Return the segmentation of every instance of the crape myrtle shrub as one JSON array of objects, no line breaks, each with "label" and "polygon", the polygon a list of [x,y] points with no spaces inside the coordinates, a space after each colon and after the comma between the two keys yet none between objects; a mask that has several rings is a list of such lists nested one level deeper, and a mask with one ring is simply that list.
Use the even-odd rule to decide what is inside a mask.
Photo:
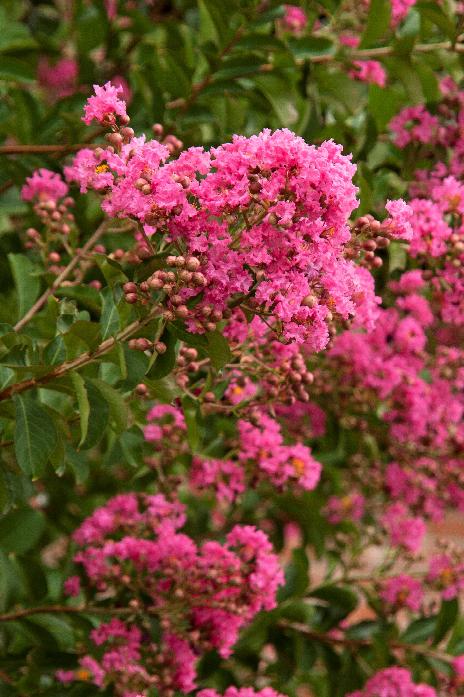
[{"label": "crape myrtle shrub", "polygon": [[434,697],[464,694],[464,624],[458,605],[464,582],[463,549],[440,540],[424,546],[427,529],[452,511],[464,511],[464,173],[463,4],[449,0],[325,0],[289,5],[254,0],[133,0],[30,2],[3,0],[0,4],[0,248],[0,509],[0,697],[43,695],[146,697],[197,694],[201,697]]}]

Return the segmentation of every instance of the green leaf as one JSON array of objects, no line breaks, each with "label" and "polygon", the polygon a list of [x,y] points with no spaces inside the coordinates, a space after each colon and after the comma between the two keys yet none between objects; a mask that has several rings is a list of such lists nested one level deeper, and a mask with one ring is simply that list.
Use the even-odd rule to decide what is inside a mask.
[{"label": "green leaf", "polygon": [[101,330],[101,336],[102,340],[114,335],[119,331],[120,325],[118,309],[115,302],[112,288],[107,287],[100,291],[103,299],[102,304],[102,309],[100,322]]},{"label": "green leaf", "polygon": [[279,50],[281,51],[286,49],[285,44],[274,36],[268,34],[258,33],[247,33],[239,41],[234,44],[234,51],[262,50],[269,51]]},{"label": "green leaf", "polygon": [[299,38],[293,37],[288,38],[288,44],[291,51],[296,59],[309,59],[316,55],[326,55],[334,53],[335,49],[333,42],[327,38],[321,37],[303,37]]},{"label": "green leaf", "polygon": [[170,331],[180,340],[191,346],[200,350],[207,351],[208,349],[208,342],[205,334],[197,334],[191,333],[185,330],[184,326],[180,323],[174,322],[169,325]]},{"label": "green leaf", "polygon": [[9,56],[0,56],[0,80],[20,82],[21,83],[34,83],[36,80],[36,74],[34,66],[31,62],[13,57]]},{"label": "green leaf", "polygon": [[212,366],[218,370],[222,369],[225,365],[231,361],[232,355],[227,339],[217,330],[206,333],[208,344],[208,353]]},{"label": "green leaf", "polygon": [[176,363],[176,352],[177,340],[174,334],[169,327],[166,327],[160,339],[166,346],[168,348],[164,354],[155,355],[153,362],[146,374],[149,379],[156,380],[163,378],[171,373]]},{"label": "green leaf", "polygon": [[124,284],[128,279],[120,264],[113,260],[102,255],[96,254],[94,257],[108,285],[112,287],[117,283]]},{"label": "green leaf", "polygon": [[328,603],[328,607],[324,609],[325,618],[323,624],[327,629],[337,624],[351,613],[358,606],[358,596],[350,589],[345,587],[328,584],[320,587],[314,590],[309,594],[313,597],[318,598]]},{"label": "green leaf", "polygon": [[440,610],[437,617],[435,630],[433,640],[433,644],[438,644],[452,628],[458,616],[459,610],[459,603],[457,598],[450,600],[444,600],[442,601]]},{"label": "green leaf", "polygon": [[76,394],[79,411],[81,433],[81,437],[78,445],[79,449],[85,441],[87,436],[90,411],[90,406],[85,385],[85,382],[81,375],[74,370],[71,374],[71,378],[74,388]]},{"label": "green leaf", "polygon": [[259,76],[253,79],[258,90],[262,92],[273,108],[282,126],[290,126],[298,121],[298,110],[296,106],[296,97],[289,80],[277,74],[273,73]]},{"label": "green leaf", "polygon": [[286,582],[281,594],[279,594],[280,601],[291,597],[303,595],[308,586],[309,580],[309,566],[307,554],[304,549],[295,549],[292,553],[292,559],[285,569],[285,578]]},{"label": "green leaf", "polygon": [[78,286],[64,286],[59,288],[54,291],[54,296],[59,297],[68,298],[76,300],[80,305],[94,312],[100,311],[100,300],[99,293],[95,288],[85,285],[80,285]]},{"label": "green leaf", "polygon": [[437,2],[418,2],[416,8],[422,17],[428,20],[437,26],[446,36],[452,40],[454,40],[456,32],[456,28],[454,23],[444,12]]},{"label": "green leaf", "polygon": [[224,12],[224,6],[221,0],[198,0],[198,4],[200,20],[200,28],[199,37],[201,42],[211,41],[220,46],[224,43],[229,33],[231,10],[232,12],[233,1],[231,0],[227,13]]},{"label": "green leaf", "polygon": [[182,392],[172,376],[167,376],[161,379],[152,381],[147,380],[146,383],[156,398],[162,402],[167,403],[171,403],[175,399],[181,396]]},{"label": "green leaf", "polygon": [[190,397],[187,396],[182,399],[182,406],[187,429],[187,439],[192,452],[196,452],[198,449],[200,438],[198,423],[199,411],[198,402]]},{"label": "green leaf", "polygon": [[96,348],[100,341],[100,328],[99,324],[85,320],[78,320],[72,324],[67,332],[63,336],[67,351],[67,358],[72,359],[84,352]]},{"label": "green leaf", "polygon": [[428,617],[422,618],[413,621],[401,636],[401,641],[406,643],[417,644],[423,643],[430,639],[434,634],[437,620],[436,617]]},{"label": "green leaf", "polygon": [[43,355],[43,359],[47,366],[58,365],[66,360],[66,348],[62,336],[57,336],[45,347]]},{"label": "green leaf", "polygon": [[390,0],[371,0],[369,10],[367,23],[361,39],[360,48],[366,48],[373,45],[381,39],[389,28],[391,13],[391,5]]},{"label": "green leaf", "polygon": [[0,8],[0,23],[2,30],[0,33],[0,53],[11,51],[15,51],[35,48],[37,45],[33,38],[32,38],[26,25],[18,22],[12,22],[8,20],[7,14],[4,8]]},{"label": "green leaf", "polygon": [[85,386],[90,407],[90,411],[88,421],[88,427],[86,439],[82,445],[82,449],[88,449],[94,446],[101,440],[105,433],[108,424],[110,409],[107,401],[104,397],[99,389],[89,380],[85,380]]},{"label": "green leaf", "polygon": [[57,434],[54,423],[49,414],[38,402],[29,397],[17,395],[14,399],[16,414],[15,437],[15,451],[18,464],[24,473],[36,477],[42,474],[49,458],[56,445]]},{"label": "green leaf", "polygon": [[36,274],[37,270],[34,264],[25,255],[19,254],[8,254],[8,258],[12,271],[18,295],[18,318],[22,318],[25,314],[32,306],[37,298],[40,290],[40,280]]},{"label": "green leaf", "polygon": [[37,544],[45,529],[45,520],[43,515],[38,511],[28,507],[18,509],[11,512],[5,516],[0,520],[0,546],[3,552],[8,553],[13,552],[19,554],[23,554],[29,551]]},{"label": "green leaf", "polygon": [[114,425],[116,432],[120,433],[126,430],[128,422],[128,409],[124,399],[120,392],[115,389],[107,383],[99,379],[89,379],[88,382],[90,382],[97,388],[108,404],[109,408],[109,416]]},{"label": "green leaf", "polygon": [[52,637],[58,649],[62,651],[73,651],[75,642],[74,632],[69,622],[59,616],[43,613],[38,613],[28,617],[27,622],[37,626],[47,631]]}]

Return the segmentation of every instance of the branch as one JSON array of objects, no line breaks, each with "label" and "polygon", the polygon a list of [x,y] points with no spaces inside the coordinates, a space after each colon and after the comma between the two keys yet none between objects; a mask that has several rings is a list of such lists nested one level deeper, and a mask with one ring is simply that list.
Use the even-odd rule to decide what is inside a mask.
[{"label": "branch", "polygon": [[[360,60],[387,56],[395,54],[395,47],[391,46],[385,46],[374,48],[357,50],[350,53],[348,57],[351,60]],[[438,50],[451,50],[460,53],[464,53],[464,43],[454,45],[449,41],[435,43],[425,44],[416,44],[412,49],[412,53],[423,53],[432,52]],[[315,63],[321,63],[330,62],[343,59],[335,54],[322,54],[312,56],[309,60]]]},{"label": "branch", "polygon": [[[368,639],[355,639],[344,636],[339,636],[313,630],[307,627],[305,624],[282,620],[278,623],[280,627],[291,629],[319,642],[329,644],[337,644],[348,648],[354,650],[365,647],[372,647],[373,643]],[[423,655],[449,662],[451,658],[448,654],[425,646],[413,645],[394,640],[392,641],[387,641],[389,648],[398,650],[411,651]]]},{"label": "branch", "polygon": [[[325,63],[348,60],[361,60],[385,57],[396,54],[393,45],[353,51],[347,56],[341,56],[337,54],[317,54],[310,57],[309,61],[313,63]],[[214,79],[214,73],[209,73],[202,81],[193,84],[191,95],[186,99],[181,98],[170,101],[166,105],[167,109],[181,108],[184,112],[196,101],[199,95]],[[464,43],[454,44],[448,41],[434,43],[426,44],[417,44],[412,48],[412,53],[423,53],[432,52],[438,50],[450,50],[459,53],[464,53]],[[229,52],[239,37],[236,36],[226,47],[219,56],[220,59]],[[271,64],[266,64],[258,68],[258,72],[268,72],[273,69]],[[306,62],[303,59],[297,60],[297,64]]]},{"label": "branch", "polygon": [[18,332],[23,328],[44,305],[53,292],[58,289],[64,280],[68,277],[71,272],[79,263],[85,255],[96,243],[104,233],[108,227],[109,221],[105,220],[96,230],[86,243],[82,249],[76,253],[64,270],[58,275],[50,287],[45,291],[24,316],[14,326],[14,330]]},{"label": "branch", "polygon": [[0,146],[0,155],[28,154],[31,153],[35,154],[40,153],[53,153],[64,154],[78,151],[84,148],[95,148],[102,147],[102,143],[77,143],[79,144],[33,145],[4,145]]},{"label": "branch", "polygon": [[42,376],[25,380],[14,384],[0,392],[0,401],[3,401],[23,392],[40,386],[46,384],[51,381],[62,377],[72,370],[82,367],[94,361],[111,350],[119,341],[124,341],[129,338],[141,328],[147,325],[156,317],[162,314],[163,310],[162,306],[157,306],[144,318],[133,322],[115,336],[108,339],[103,342],[95,349],[84,353],[72,360],[66,361],[59,365],[50,372]]},{"label": "branch", "polygon": [[0,615],[0,622],[14,621],[36,614],[72,614],[87,613],[109,615],[129,615],[135,612],[133,608],[107,608],[96,606],[89,606],[81,605],[79,606],[54,605],[50,606],[40,606],[22,609]]}]

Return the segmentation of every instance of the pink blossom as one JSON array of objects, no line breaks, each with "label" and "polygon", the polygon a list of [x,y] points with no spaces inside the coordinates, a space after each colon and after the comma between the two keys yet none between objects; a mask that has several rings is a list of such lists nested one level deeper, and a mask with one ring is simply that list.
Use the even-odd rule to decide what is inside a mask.
[{"label": "pink blossom", "polygon": [[75,596],[79,595],[80,591],[80,580],[78,576],[72,576],[65,580],[64,585],[64,591],[66,595],[71,596]]},{"label": "pink blossom", "polygon": [[356,36],[348,33],[344,33],[339,35],[339,40],[342,45],[351,48],[357,48],[359,45],[361,40],[359,36]]},{"label": "pink blossom", "polygon": [[200,489],[210,488],[214,490],[217,496],[219,501],[232,502],[245,491],[246,487],[245,482],[245,471],[241,465],[230,460],[223,459],[219,460],[194,457],[190,475],[190,481],[193,487]]},{"label": "pink blossom", "polygon": [[401,112],[392,119],[389,125],[394,137],[394,142],[397,147],[402,148],[406,147],[410,143],[416,141],[426,144],[433,144],[438,134],[438,121],[437,117],[430,114],[423,105],[405,107]]},{"label": "pink blossom", "polygon": [[307,16],[304,10],[300,6],[286,4],[284,5],[285,13],[281,21],[282,26],[285,30],[297,35],[301,33],[306,27],[308,20]]},{"label": "pink blossom", "polygon": [[413,209],[401,199],[391,201],[388,200],[385,207],[390,216],[382,223],[382,227],[388,230],[389,233],[392,237],[410,241],[413,237],[413,229],[411,223],[413,216]]},{"label": "pink blossom", "polygon": [[400,23],[407,15],[411,7],[415,5],[416,0],[392,0],[392,6],[391,23],[393,27]]},{"label": "pink blossom", "polygon": [[402,573],[401,575],[390,578],[383,582],[380,596],[384,601],[396,609],[406,607],[414,612],[418,612],[421,606],[424,597],[424,593],[420,582],[412,577]]},{"label": "pink blossom", "polygon": [[122,101],[129,105],[132,100],[132,91],[126,79],[121,75],[116,75],[111,78],[111,83],[118,88],[122,89],[121,95]]},{"label": "pink blossom", "polygon": [[252,526],[235,526],[228,535],[224,544],[208,540],[199,548],[190,537],[178,531],[185,521],[182,504],[168,500],[160,494],[152,495],[121,494],[93,513],[73,535],[80,548],[73,559],[82,566],[88,596],[98,602],[100,592],[111,587],[115,603],[127,602],[127,597],[143,598],[150,610],[158,615],[162,627],[164,618],[168,621],[169,631],[164,632],[158,646],[142,639],[144,629],[135,622],[129,625],[116,618],[91,631],[91,640],[100,648],[97,660],[91,652],[80,661],[82,667],[90,671],[94,683],[99,687],[113,683],[149,687],[153,682],[145,658],[154,654],[164,666],[163,675],[175,689],[189,691],[195,688],[195,664],[202,652],[214,648],[224,657],[230,656],[240,629],[251,621],[257,612],[275,607],[277,589],[283,582],[283,574],[266,534]]},{"label": "pink blossom", "polygon": [[197,697],[285,697],[268,686],[258,691],[247,687],[238,688],[234,686],[229,686],[222,695],[215,690],[210,688],[201,690],[197,693]]},{"label": "pink blossom", "polygon": [[66,684],[73,682],[76,678],[75,677],[75,671],[71,670],[58,670],[55,672],[55,676],[59,682]]},{"label": "pink blossom", "polygon": [[68,187],[63,181],[60,175],[45,168],[42,168],[35,171],[32,176],[26,178],[26,182],[21,191],[21,197],[26,201],[30,201],[37,199],[40,201],[50,201],[55,202],[64,197],[68,191]]},{"label": "pink blossom", "polygon": [[430,561],[427,579],[431,582],[441,591],[444,599],[449,600],[455,598],[464,587],[464,564],[457,562],[448,554],[440,554],[433,557]]},{"label": "pink blossom", "polygon": [[464,655],[462,655],[455,657],[452,661],[452,666],[455,673],[459,678],[464,678]]},{"label": "pink blossom", "polygon": [[115,117],[117,116],[127,122],[127,115],[125,103],[119,99],[118,95],[123,93],[123,88],[120,86],[114,86],[111,82],[107,82],[104,86],[94,85],[95,95],[89,97],[84,108],[85,115],[82,120],[88,125],[94,119],[103,125],[115,122]]},{"label": "pink blossom", "polygon": [[392,667],[381,670],[369,679],[362,690],[351,693],[348,697],[437,697],[436,691],[430,686],[423,684],[415,684],[412,680],[411,672],[407,669],[396,667]]},{"label": "pink blossom", "polygon": [[355,60],[352,64],[354,68],[348,72],[349,76],[354,79],[359,81],[377,85],[383,88],[386,86],[387,78],[387,74],[384,68],[380,62],[373,60]]},{"label": "pink blossom", "polygon": [[390,536],[391,542],[394,546],[400,546],[414,554],[418,552],[421,546],[426,531],[426,527],[422,518],[409,516],[406,506],[398,502],[387,507],[386,511],[382,518],[382,522]]},{"label": "pink blossom", "polygon": [[56,64],[52,65],[46,57],[41,57],[38,64],[37,75],[39,83],[49,94],[52,99],[61,99],[75,93],[76,89],[79,68],[77,63],[74,59],[62,57]]},{"label": "pink blossom", "polygon": [[326,508],[326,512],[328,521],[333,524],[336,524],[346,520],[358,521],[361,520],[364,514],[365,504],[365,498],[360,494],[354,493],[341,497],[333,496],[329,498]]}]

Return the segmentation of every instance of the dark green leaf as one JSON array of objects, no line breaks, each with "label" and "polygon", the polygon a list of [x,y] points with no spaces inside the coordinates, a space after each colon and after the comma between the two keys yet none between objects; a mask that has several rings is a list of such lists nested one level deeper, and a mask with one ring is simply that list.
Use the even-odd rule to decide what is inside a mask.
[{"label": "dark green leaf", "polygon": [[17,395],[14,399],[16,414],[15,439],[15,451],[18,463],[24,473],[35,477],[41,475],[50,456],[56,445],[56,430],[52,419],[45,408],[28,396]]},{"label": "dark green leaf", "polygon": [[25,255],[19,254],[9,254],[8,257],[11,267],[18,295],[18,317],[21,319],[34,303],[38,296],[40,289],[40,281],[37,275],[37,270],[35,266]]},{"label": "dark green leaf", "polygon": [[166,345],[167,349],[165,353],[154,356],[154,361],[146,374],[149,379],[158,380],[168,375],[174,367],[176,360],[176,351],[177,341],[175,336],[168,326],[159,340]]},{"label": "dark green leaf", "polygon": [[317,55],[325,55],[334,53],[335,48],[333,42],[327,38],[319,37],[303,37],[299,38],[293,37],[289,37],[288,42],[291,51],[296,59],[309,59]]},{"label": "dark green leaf", "polygon": [[102,380],[96,379],[89,379],[89,381],[97,388],[108,404],[110,418],[114,425],[116,432],[122,432],[127,428],[128,418],[128,410],[124,398],[121,393]]},{"label": "dark green leaf", "polygon": [[81,431],[81,436],[78,447],[82,446],[86,439],[88,431],[88,426],[90,411],[90,406],[84,380],[80,374],[75,371],[71,372],[71,378],[75,391],[78,405]]},{"label": "dark green leaf", "polygon": [[232,358],[232,354],[227,340],[219,331],[215,330],[206,334],[208,345],[208,353],[212,366],[218,370],[223,368],[226,364],[230,362]]},{"label": "dark green leaf", "polygon": [[391,5],[390,0],[371,0],[369,7],[369,13],[366,27],[363,33],[361,41],[360,48],[366,48],[373,45],[381,39],[389,28],[391,12]]},{"label": "dark green leaf", "polygon": [[82,445],[82,449],[88,449],[96,445],[104,435],[108,424],[110,408],[107,401],[99,390],[91,381],[85,380],[85,386],[90,407],[90,411],[88,421],[88,427],[86,439]]},{"label": "dark green leaf", "polygon": [[273,108],[282,126],[290,126],[296,123],[298,119],[298,112],[296,104],[296,97],[288,80],[274,72],[269,74],[261,75],[253,79],[258,90],[261,91],[268,100]]},{"label": "dark green leaf", "polygon": [[119,313],[114,299],[113,290],[109,287],[102,289],[101,294],[103,299],[100,323],[101,329],[101,337],[103,341],[110,336],[114,336],[118,331],[120,327]]},{"label": "dark green leaf", "polygon": [[458,616],[459,608],[459,603],[457,598],[450,600],[442,600],[441,607],[436,620],[436,625],[433,640],[433,644],[438,644],[452,628]]},{"label": "dark green leaf", "polygon": [[196,452],[198,448],[200,440],[199,427],[198,423],[199,417],[199,410],[197,401],[188,396],[187,396],[182,399],[182,406],[187,429],[187,438],[192,452]]},{"label": "dark green leaf", "polygon": [[39,511],[29,508],[21,508],[11,512],[0,520],[0,547],[4,553],[13,552],[19,554],[24,554],[30,550],[37,544],[45,529],[45,520],[43,516]]}]

